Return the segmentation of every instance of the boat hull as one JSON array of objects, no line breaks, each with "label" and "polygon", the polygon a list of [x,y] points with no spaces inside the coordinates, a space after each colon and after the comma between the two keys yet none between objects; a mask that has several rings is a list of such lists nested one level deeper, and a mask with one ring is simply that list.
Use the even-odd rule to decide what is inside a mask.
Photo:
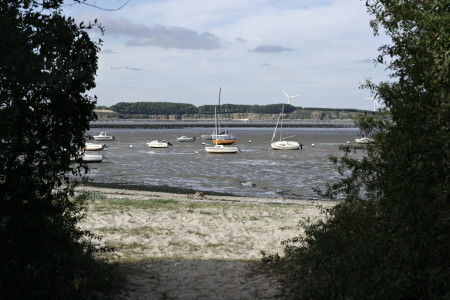
[{"label": "boat hull", "polygon": [[113,137],[111,136],[93,136],[93,139],[99,141],[109,141],[113,140]]},{"label": "boat hull", "polygon": [[237,153],[239,150],[239,148],[234,146],[232,147],[225,147],[221,145],[217,146],[211,147],[205,147],[205,151],[208,153],[215,154],[230,154]]},{"label": "boat hull", "polygon": [[228,140],[216,139],[218,140],[214,140],[213,139],[212,144],[219,145],[230,145],[235,143],[235,140]]},{"label": "boat hull", "polygon": [[201,135],[201,139],[207,140],[224,139],[235,140],[235,137],[228,131],[226,131],[220,134],[205,135]]},{"label": "boat hull", "polygon": [[375,141],[371,138],[364,137],[362,138],[356,138],[355,141],[356,143],[361,144],[369,144],[374,142]]},{"label": "boat hull", "polygon": [[151,141],[153,142],[145,143],[149,146],[147,147],[154,148],[168,148],[168,146],[169,146],[167,142],[163,142]]},{"label": "boat hull", "polygon": [[197,139],[193,137],[181,137],[176,139],[178,140],[176,141],[181,142],[193,142]]},{"label": "boat hull", "polygon": [[300,144],[298,142],[292,141],[277,141],[279,142],[275,142],[271,143],[271,148],[274,150],[297,150],[300,148]]},{"label": "boat hull", "polygon": [[99,154],[83,154],[82,159],[85,162],[92,162],[90,163],[97,162],[102,162],[103,158],[103,155]]},{"label": "boat hull", "polygon": [[105,145],[101,144],[96,144],[86,143],[84,150],[87,151],[99,151],[104,149]]}]

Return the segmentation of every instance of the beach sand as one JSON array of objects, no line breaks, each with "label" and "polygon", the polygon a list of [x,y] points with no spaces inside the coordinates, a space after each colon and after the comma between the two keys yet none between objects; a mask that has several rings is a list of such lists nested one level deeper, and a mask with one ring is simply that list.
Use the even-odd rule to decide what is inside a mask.
[{"label": "beach sand", "polygon": [[326,201],[307,201],[288,199],[256,198],[225,196],[193,195],[83,187],[77,187],[76,193],[89,192],[95,200],[90,205],[87,216],[81,227],[103,237],[100,243],[115,248],[115,252],[108,254],[126,268],[127,282],[119,298],[130,299],[273,299],[282,295],[282,290],[276,280],[260,270],[262,251],[271,254],[283,252],[282,241],[299,235],[303,232],[297,223],[304,218],[309,218],[313,221],[323,217],[320,207],[332,207],[336,202]]}]

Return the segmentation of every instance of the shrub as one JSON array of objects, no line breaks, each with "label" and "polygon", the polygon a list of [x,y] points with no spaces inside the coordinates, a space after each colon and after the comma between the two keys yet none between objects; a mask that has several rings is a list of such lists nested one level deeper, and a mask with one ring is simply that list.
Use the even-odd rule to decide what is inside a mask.
[{"label": "shrub", "polygon": [[[450,52],[448,51],[450,11],[447,1],[404,1],[368,0],[367,7],[374,18],[371,24],[377,34],[382,27],[392,41],[391,45],[383,45],[377,62],[387,64],[392,81],[378,84],[367,82],[366,86],[385,104],[386,110],[375,115],[363,115],[356,120],[364,134],[373,136],[376,142],[366,147],[343,146],[344,154],[341,158],[332,158],[344,179],[331,185],[324,194],[331,197],[341,194],[345,196],[345,201],[329,211],[327,220],[306,227],[306,236],[293,239],[285,251],[285,257],[271,256],[265,259],[280,269],[294,296],[298,298],[331,299],[382,299],[401,298],[442,299],[450,298],[450,233],[449,169],[450,139],[449,126]],[[360,161],[352,156],[353,151],[364,151],[365,155]]]}]

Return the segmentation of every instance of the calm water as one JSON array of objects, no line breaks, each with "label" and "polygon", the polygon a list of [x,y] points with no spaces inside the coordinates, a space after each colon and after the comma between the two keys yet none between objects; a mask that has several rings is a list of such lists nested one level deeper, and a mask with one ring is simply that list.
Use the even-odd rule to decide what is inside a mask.
[{"label": "calm water", "polygon": [[[102,153],[108,158],[104,163],[90,165],[91,170],[89,177],[92,181],[147,185],[162,185],[208,191],[232,193],[237,195],[275,197],[281,194],[293,197],[300,197],[306,199],[314,199],[319,198],[313,190],[314,187],[324,187],[326,182],[339,178],[328,158],[329,156],[338,154],[338,147],[348,141],[352,142],[358,133],[357,129],[339,129],[289,128],[284,131],[285,135],[296,135],[288,139],[298,141],[303,144],[303,150],[293,151],[275,151],[270,149],[270,141],[273,129],[257,128],[233,128],[232,132],[237,138],[241,153],[224,155],[207,154],[204,150],[203,141],[191,143],[179,143],[175,139],[182,135],[200,137],[201,134],[211,134],[212,128],[185,128],[183,129],[94,129],[89,134],[96,134],[100,131],[104,131],[115,136],[116,140],[111,142],[104,142],[110,147]],[[175,145],[166,149],[151,149],[145,143],[155,139],[165,139]]]}]

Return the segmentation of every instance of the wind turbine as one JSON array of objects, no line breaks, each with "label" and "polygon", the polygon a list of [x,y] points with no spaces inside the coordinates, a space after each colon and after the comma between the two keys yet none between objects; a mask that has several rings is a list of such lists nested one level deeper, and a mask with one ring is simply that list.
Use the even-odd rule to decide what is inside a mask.
[{"label": "wind turbine", "polygon": [[290,96],[284,91],[281,92],[286,96],[288,100],[288,104],[290,104],[290,100],[293,98],[299,97],[301,95],[296,95]]},{"label": "wind turbine", "polygon": [[376,111],[377,101],[375,98],[371,97],[364,98],[367,100],[372,100],[373,102],[373,111]]}]

